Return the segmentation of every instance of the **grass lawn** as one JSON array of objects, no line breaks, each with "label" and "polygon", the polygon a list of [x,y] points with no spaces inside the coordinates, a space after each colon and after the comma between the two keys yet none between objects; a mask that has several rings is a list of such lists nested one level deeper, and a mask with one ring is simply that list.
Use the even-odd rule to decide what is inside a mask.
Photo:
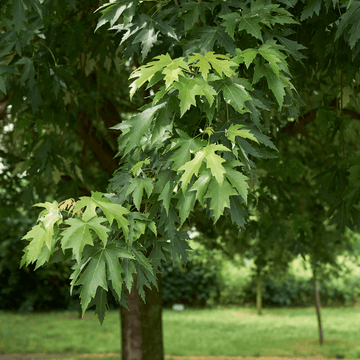
[{"label": "grass lawn", "polygon": [[[206,310],[186,310],[182,312],[163,311],[164,341],[166,354],[187,356],[196,355],[219,356],[312,356],[321,354],[327,357],[347,358],[360,359],[360,308],[322,309],[322,314],[325,342],[324,346],[319,346],[315,309],[277,309],[265,310],[263,316],[257,316],[254,309],[235,308],[227,309],[218,308]],[[90,312],[83,320],[77,319],[77,313],[59,312],[26,315],[0,312],[0,353],[38,352],[49,353],[120,353],[119,315],[118,311],[109,312],[102,327]],[[81,359],[74,356],[68,360]]]}]

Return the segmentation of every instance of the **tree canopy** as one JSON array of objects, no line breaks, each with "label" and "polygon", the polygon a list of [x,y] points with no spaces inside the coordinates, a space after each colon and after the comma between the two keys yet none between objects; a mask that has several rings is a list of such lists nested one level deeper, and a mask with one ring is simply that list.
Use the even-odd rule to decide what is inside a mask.
[{"label": "tree canopy", "polygon": [[[337,240],[347,227],[355,231],[359,226],[360,178],[359,141],[359,106],[358,102],[360,34],[358,27],[360,1],[317,0],[306,2],[295,0],[134,1],[120,0],[108,2],[16,0],[1,2],[0,64],[1,126],[14,126],[1,137],[1,156],[5,165],[4,187],[15,186],[16,181],[27,181],[20,194],[26,207],[35,201],[42,210],[36,224],[24,237],[28,242],[21,265],[36,263],[36,268],[46,263],[69,258],[75,260],[70,287],[80,286],[83,312],[94,302],[101,322],[105,318],[106,294],[110,289],[124,305],[123,284],[130,291],[136,272],[138,292],[144,297],[144,287],[155,283],[166,250],[175,258],[186,259],[187,235],[185,226],[198,206],[215,225],[225,216],[241,230],[246,228],[249,199],[262,192],[279,204],[280,214],[271,214],[271,204],[261,203],[271,222],[274,216],[281,217],[281,223],[290,226],[299,246],[317,239],[317,231],[329,223],[337,229]],[[12,197],[2,193],[8,208],[14,208]]]}]

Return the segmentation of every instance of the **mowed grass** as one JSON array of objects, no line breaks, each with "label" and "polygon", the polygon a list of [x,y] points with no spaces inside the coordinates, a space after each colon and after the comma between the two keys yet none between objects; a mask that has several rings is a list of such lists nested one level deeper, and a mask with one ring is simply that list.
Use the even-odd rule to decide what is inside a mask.
[{"label": "mowed grass", "polygon": [[[347,358],[360,359],[360,308],[322,309],[322,314],[325,342],[324,346],[319,346],[316,314],[314,309],[277,309],[265,310],[263,316],[256,315],[255,309],[234,308],[228,309],[186,310],[180,313],[164,309],[163,316],[164,342],[166,354],[188,356],[191,360],[191,355],[218,356],[312,356],[321,354],[327,357]],[[119,311],[110,311],[107,316],[102,327],[100,326],[95,316],[90,313],[82,320],[78,319],[76,313],[60,312],[24,315],[4,312],[0,312],[0,353],[31,352],[56,353],[73,353],[74,355],[84,353],[120,353]]]}]

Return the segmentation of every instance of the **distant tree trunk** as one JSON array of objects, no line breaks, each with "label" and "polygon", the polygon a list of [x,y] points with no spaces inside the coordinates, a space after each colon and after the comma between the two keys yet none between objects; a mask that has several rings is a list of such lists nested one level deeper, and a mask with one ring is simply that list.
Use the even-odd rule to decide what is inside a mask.
[{"label": "distant tree trunk", "polygon": [[257,284],[256,299],[256,303],[257,311],[258,315],[262,315],[262,278],[259,274],[257,277]]},{"label": "distant tree trunk", "polygon": [[317,280],[316,265],[314,265],[313,268],[313,280],[315,296],[315,301],[317,316],[318,322],[319,336],[319,340],[321,346],[324,342],[323,330],[322,326],[321,315],[320,309],[321,309],[320,297],[318,289]]},{"label": "distant tree trunk", "polygon": [[146,297],[146,303],[143,302],[136,288],[136,275],[134,285],[130,294],[126,292],[129,311],[121,306],[120,311],[122,360],[164,360],[162,325],[162,318],[161,285],[159,273],[158,280],[159,292],[154,286],[151,290],[144,286]]}]

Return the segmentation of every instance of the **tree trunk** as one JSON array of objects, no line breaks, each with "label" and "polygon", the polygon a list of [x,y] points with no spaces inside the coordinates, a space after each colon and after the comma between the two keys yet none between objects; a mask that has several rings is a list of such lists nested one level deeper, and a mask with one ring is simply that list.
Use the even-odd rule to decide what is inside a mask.
[{"label": "tree trunk", "polygon": [[257,279],[257,284],[256,299],[256,303],[257,311],[258,315],[262,315],[262,280],[261,276],[258,276]]},{"label": "tree trunk", "polygon": [[316,309],[318,322],[319,336],[319,340],[321,346],[324,342],[323,330],[322,326],[321,315],[320,309],[321,309],[320,297],[317,284],[316,270],[314,265],[313,272],[313,280],[314,286]]},{"label": "tree trunk", "polygon": [[143,302],[136,288],[136,274],[133,288],[130,294],[127,291],[127,303],[129,311],[121,306],[120,309],[121,331],[121,338],[122,360],[164,360],[162,328],[162,313],[161,290],[160,274],[158,274],[158,280],[159,292],[154,286],[151,290],[144,286],[146,297],[146,303]]}]

